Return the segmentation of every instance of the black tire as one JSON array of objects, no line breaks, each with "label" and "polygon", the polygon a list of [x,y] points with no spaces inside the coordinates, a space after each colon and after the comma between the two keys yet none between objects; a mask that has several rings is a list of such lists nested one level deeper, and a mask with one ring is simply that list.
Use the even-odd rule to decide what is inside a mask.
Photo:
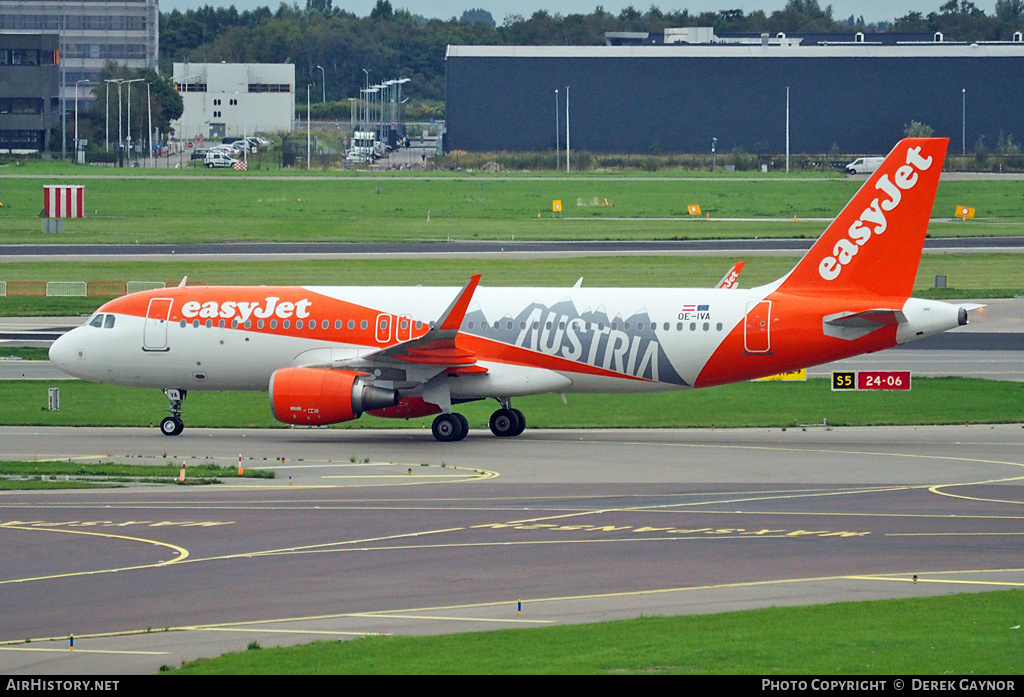
[{"label": "black tire", "polygon": [[432,424],[432,433],[436,440],[443,442],[453,442],[461,440],[464,438],[468,429],[463,427],[463,422],[460,414],[440,414],[434,420]]},{"label": "black tire", "polygon": [[180,435],[184,429],[183,421],[175,417],[166,417],[161,423],[160,428],[163,435],[168,436],[175,436]]},{"label": "black tire", "polygon": [[524,431],[526,427],[526,419],[524,414],[519,410],[514,408],[510,410],[517,416],[519,424],[516,429],[511,435],[513,437],[521,435]]},{"label": "black tire", "polygon": [[468,419],[460,413],[454,413],[453,415],[459,420],[461,428],[461,434],[457,440],[462,440],[468,435],[469,427]]},{"label": "black tire", "polygon": [[515,436],[520,426],[520,419],[514,410],[506,409],[499,409],[492,413],[489,422],[490,429],[495,436],[501,438]]}]

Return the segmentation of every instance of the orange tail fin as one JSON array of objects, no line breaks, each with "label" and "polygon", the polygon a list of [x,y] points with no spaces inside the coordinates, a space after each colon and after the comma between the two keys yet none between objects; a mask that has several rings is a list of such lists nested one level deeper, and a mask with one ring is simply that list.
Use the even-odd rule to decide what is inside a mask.
[{"label": "orange tail fin", "polygon": [[914,283],[948,143],[948,138],[907,138],[898,143],[879,168],[868,180],[778,288],[784,292],[876,294],[882,296],[910,297]]}]

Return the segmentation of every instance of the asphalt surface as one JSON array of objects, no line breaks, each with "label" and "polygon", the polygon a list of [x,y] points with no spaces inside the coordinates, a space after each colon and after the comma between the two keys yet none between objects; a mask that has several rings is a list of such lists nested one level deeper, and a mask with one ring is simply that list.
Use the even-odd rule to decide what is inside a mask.
[{"label": "asphalt surface", "polygon": [[428,432],[307,430],[189,430],[174,440],[148,429],[0,428],[0,457],[236,464],[277,470],[276,480],[202,486],[136,486],[127,489],[0,494],[0,577],[5,607],[0,636],[0,672],[11,674],[145,673],[188,659],[242,649],[253,639],[264,646],[392,633],[427,634],[594,621],[657,614],[704,613],[755,607],[981,591],[1024,586],[1019,554],[1024,496],[1024,427],[1010,426],[905,428],[648,431],[534,431],[503,441],[475,429],[461,444],[436,444]]},{"label": "asphalt surface", "polygon": [[[256,255],[265,258],[340,258],[364,256],[446,256],[450,255],[479,256],[524,254],[533,257],[548,255],[571,256],[642,254],[721,254],[749,256],[758,254],[801,253],[809,249],[815,239],[770,239],[698,240],[553,241],[549,242],[486,241],[414,242],[399,243],[313,242],[282,243],[254,242],[165,244],[0,244],[0,256],[9,262],[98,257],[110,259],[165,259],[173,254],[175,258],[240,259]],[[924,247],[925,252],[1024,252],[1024,237],[973,237],[969,238],[927,238]]]}]

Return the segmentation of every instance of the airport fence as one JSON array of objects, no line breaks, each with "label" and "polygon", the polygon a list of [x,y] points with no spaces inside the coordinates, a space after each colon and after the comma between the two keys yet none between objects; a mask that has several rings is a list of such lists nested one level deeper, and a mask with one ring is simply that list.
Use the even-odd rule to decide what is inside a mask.
[{"label": "airport fence", "polygon": [[[149,281],[5,281],[0,280],[0,297],[117,297],[140,291],[164,288],[169,284],[163,282]],[[190,282],[188,286],[205,285],[204,283]]]}]

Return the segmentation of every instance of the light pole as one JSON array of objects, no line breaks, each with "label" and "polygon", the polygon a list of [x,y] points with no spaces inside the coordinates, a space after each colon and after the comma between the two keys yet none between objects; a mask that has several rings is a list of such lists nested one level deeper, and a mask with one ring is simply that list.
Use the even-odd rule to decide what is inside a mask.
[{"label": "light pole", "polygon": [[61,160],[66,159],[66,138],[67,134],[66,121],[67,112],[66,105],[66,62],[63,58],[67,55],[66,35],[67,23],[67,15],[64,9],[64,5],[62,2],[61,7],[59,38],[59,54],[61,58],[59,68],[60,90],[61,130],[62,139],[61,156]]},{"label": "light pole", "polygon": [[717,141],[717,137],[713,137],[711,150],[713,155],[713,172],[717,171],[716,170],[717,158],[716,149]]},{"label": "light pole", "polygon": [[79,85],[83,83],[89,84],[92,81],[86,79],[76,81],[75,86],[75,135],[74,139],[75,153],[75,161],[78,162],[80,149],[79,144],[78,115],[78,93]]},{"label": "light pole", "polygon": [[149,155],[149,159],[153,160],[153,149],[152,138],[153,134],[152,123],[152,116],[150,83],[147,80],[147,100],[148,122],[148,135],[147,140]]},{"label": "light pole", "polygon": [[320,70],[322,74],[322,99],[323,103],[326,103],[325,73],[324,68],[318,65],[315,67]]},{"label": "light pole", "polygon": [[367,95],[366,102],[364,102],[364,111],[365,117],[363,120],[363,130],[365,130],[365,126],[369,119],[369,105],[368,101],[369,97],[369,73],[373,71],[370,69],[362,68],[365,75],[365,91]]},{"label": "light pole", "polygon": [[127,125],[127,132],[128,154],[129,160],[131,155],[131,125],[130,121],[131,113],[131,108],[130,85],[134,82],[145,81],[141,78],[134,79],[123,81],[128,85],[127,92],[127,115],[126,119]]},{"label": "light pole", "polygon": [[[247,168],[247,155],[249,151],[249,145],[247,131],[247,112],[241,103],[242,99],[242,92],[240,91],[236,93],[238,96],[237,105],[241,108],[243,116],[243,141],[245,146],[243,150],[243,162],[245,162]],[[238,83],[238,86],[247,88],[248,83]]]},{"label": "light pole", "polygon": [[310,85],[307,83],[307,171],[310,170],[311,160],[311,146],[310,123]]},{"label": "light pole", "polygon": [[404,123],[401,106],[403,104],[409,100],[402,101],[401,95],[402,85],[412,80],[409,78],[401,78],[397,80],[398,90],[398,107],[397,118],[400,123]]},{"label": "light pole", "polygon": [[109,89],[110,83],[117,83],[120,81],[113,79],[105,79],[106,87],[105,112],[105,151],[109,151]]},{"label": "light pole", "polygon": [[555,89],[555,105],[556,127],[556,171],[560,169],[560,133],[559,104],[559,90]]},{"label": "light pole", "polygon": [[966,157],[966,139],[965,135],[966,131],[966,89],[962,87],[962,156]]},{"label": "light pole", "polygon": [[788,85],[786,88],[786,172],[790,173],[790,88]]},{"label": "light pole", "polygon": [[123,138],[122,119],[121,86],[125,80],[117,80],[118,92],[118,158],[119,166],[123,165],[121,151],[123,147]]},{"label": "light pole", "polygon": [[566,170],[568,174],[570,171],[570,124],[569,113],[570,115],[569,106],[569,86],[566,86]]}]

